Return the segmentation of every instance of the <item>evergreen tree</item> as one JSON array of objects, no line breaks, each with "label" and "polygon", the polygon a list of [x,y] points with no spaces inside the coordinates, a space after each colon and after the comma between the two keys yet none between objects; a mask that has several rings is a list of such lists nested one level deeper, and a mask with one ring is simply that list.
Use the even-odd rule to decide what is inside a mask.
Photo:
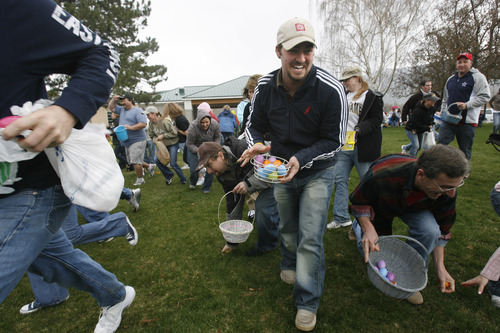
[{"label": "evergreen tree", "polygon": [[[147,25],[147,19],[151,12],[151,2],[147,0],[55,0],[59,5],[103,38],[110,41],[120,54],[121,68],[117,81],[113,89],[113,93],[121,94],[128,93],[134,96],[138,102],[148,103],[153,100],[153,96],[142,91],[140,87],[148,86],[154,91],[156,86],[161,82],[166,80],[167,67],[161,65],[149,65],[145,62],[149,56],[158,51],[159,47],[155,38],[147,37],[143,40],[139,40],[139,31]],[[58,96],[67,81],[67,77],[59,75],[50,77],[47,82],[50,88],[49,96],[53,97]]]}]

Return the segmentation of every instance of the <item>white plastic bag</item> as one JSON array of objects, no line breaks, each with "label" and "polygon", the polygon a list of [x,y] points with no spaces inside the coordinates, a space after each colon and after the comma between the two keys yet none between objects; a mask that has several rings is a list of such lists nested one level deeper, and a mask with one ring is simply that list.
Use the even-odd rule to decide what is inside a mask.
[{"label": "white plastic bag", "polygon": [[436,145],[436,143],[434,133],[432,129],[431,131],[425,132],[423,134],[423,139],[422,137],[423,144],[422,142],[423,149],[427,149],[432,147]]},{"label": "white plastic bag", "polygon": [[103,124],[88,124],[81,130],[73,129],[67,140],[58,147],[45,149],[46,155],[60,178],[65,193],[73,203],[96,211],[107,212],[115,208],[119,201],[124,184],[124,178],[117,162],[112,148],[104,136],[107,132]]}]

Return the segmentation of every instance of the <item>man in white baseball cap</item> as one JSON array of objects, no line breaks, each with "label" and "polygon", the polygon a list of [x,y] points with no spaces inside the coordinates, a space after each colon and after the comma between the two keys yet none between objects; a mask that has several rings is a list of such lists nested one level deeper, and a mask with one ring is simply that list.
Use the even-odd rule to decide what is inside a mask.
[{"label": "man in white baseball cap", "polygon": [[[259,80],[252,103],[252,111],[245,131],[247,142],[251,148],[246,150],[241,156],[242,166],[258,154],[270,151],[271,155],[280,157],[288,161],[289,172],[278,184],[274,184],[274,195],[277,202],[280,219],[279,227],[283,242],[280,278],[286,283],[294,285],[293,295],[297,311],[295,325],[301,331],[312,331],[316,324],[316,315],[323,290],[325,271],[323,237],[328,219],[328,208],[333,187],[333,169],[337,159],[336,154],[341,148],[345,137],[348,114],[346,94],[343,85],[327,72],[313,65],[314,52],[316,45],[313,28],[307,20],[294,18],[282,24],[277,33],[276,55],[281,59],[281,68],[264,76]],[[271,145],[264,145],[264,135],[268,131],[272,140]]]}]

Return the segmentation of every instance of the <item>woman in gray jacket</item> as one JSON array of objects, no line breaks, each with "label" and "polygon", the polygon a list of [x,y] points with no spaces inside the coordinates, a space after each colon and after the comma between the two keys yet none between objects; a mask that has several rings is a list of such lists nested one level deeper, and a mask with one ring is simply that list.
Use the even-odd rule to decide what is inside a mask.
[{"label": "woman in gray jacket", "polygon": [[[187,158],[190,169],[190,189],[193,190],[196,188],[196,184],[198,180],[198,173],[196,169],[199,161],[197,152],[200,145],[204,142],[211,142],[209,141],[220,143],[221,141],[221,136],[220,127],[217,121],[211,118],[209,113],[210,107],[208,103],[204,102],[198,106],[196,119],[189,125],[186,142],[187,150]],[[202,186],[202,192],[206,194],[210,193],[211,185],[213,181],[213,174],[206,174],[204,182]]]}]

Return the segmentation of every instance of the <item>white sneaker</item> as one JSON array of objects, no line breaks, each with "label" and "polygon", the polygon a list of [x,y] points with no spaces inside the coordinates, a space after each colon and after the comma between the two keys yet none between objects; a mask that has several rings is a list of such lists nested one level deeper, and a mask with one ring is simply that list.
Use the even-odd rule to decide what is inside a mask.
[{"label": "white sneaker", "polygon": [[139,186],[145,184],[145,182],[144,178],[137,178],[135,184],[134,182],[133,186]]},{"label": "white sneaker", "polygon": [[123,310],[130,306],[134,299],[136,294],[134,288],[129,286],[125,286],[126,295],[124,300],[118,303],[113,306],[102,308],[98,323],[95,328],[94,333],[112,333],[116,331],[120,324]]},{"label": "white sneaker", "polygon": [[403,154],[408,154],[409,152],[409,151],[405,149],[405,146],[407,145],[402,145],[401,148]]},{"label": "white sneaker", "polygon": [[253,219],[255,216],[255,210],[249,210],[247,216],[248,214],[248,218],[250,219]]},{"label": "white sneaker", "polygon": [[198,186],[200,186],[204,184],[205,178],[203,177],[199,178],[198,179],[198,180],[196,184]]},{"label": "white sneaker", "polygon": [[127,201],[132,205],[134,213],[135,212],[137,212],[139,208],[141,195],[141,190],[139,189],[133,189],[132,191],[131,189],[132,195],[132,197]]},{"label": "white sneaker", "polygon": [[327,229],[336,229],[342,227],[347,227],[352,225],[352,221],[348,220],[350,221],[340,222],[333,221],[327,224]]},{"label": "white sneaker", "polygon": [[491,298],[491,300],[494,306],[498,308],[500,308],[500,297],[495,295],[492,295]]},{"label": "white sneaker", "polygon": [[185,164],[180,168],[183,170],[189,169],[189,165]]},{"label": "white sneaker", "polygon": [[205,177],[206,173],[206,168],[205,167],[201,169],[200,170],[199,172],[203,175],[201,176]]},{"label": "white sneaker", "polygon": [[156,167],[157,167],[156,164],[150,164],[148,168],[147,167],[148,174],[149,172],[149,177],[153,177]]},{"label": "white sneaker", "polygon": [[[28,314],[37,311],[42,308],[46,307],[48,306],[35,306],[35,302],[33,302],[23,306],[20,310],[20,314]],[[52,305],[48,305],[51,306],[52,306],[60,304],[65,301],[69,298],[69,293],[64,299]]]}]

